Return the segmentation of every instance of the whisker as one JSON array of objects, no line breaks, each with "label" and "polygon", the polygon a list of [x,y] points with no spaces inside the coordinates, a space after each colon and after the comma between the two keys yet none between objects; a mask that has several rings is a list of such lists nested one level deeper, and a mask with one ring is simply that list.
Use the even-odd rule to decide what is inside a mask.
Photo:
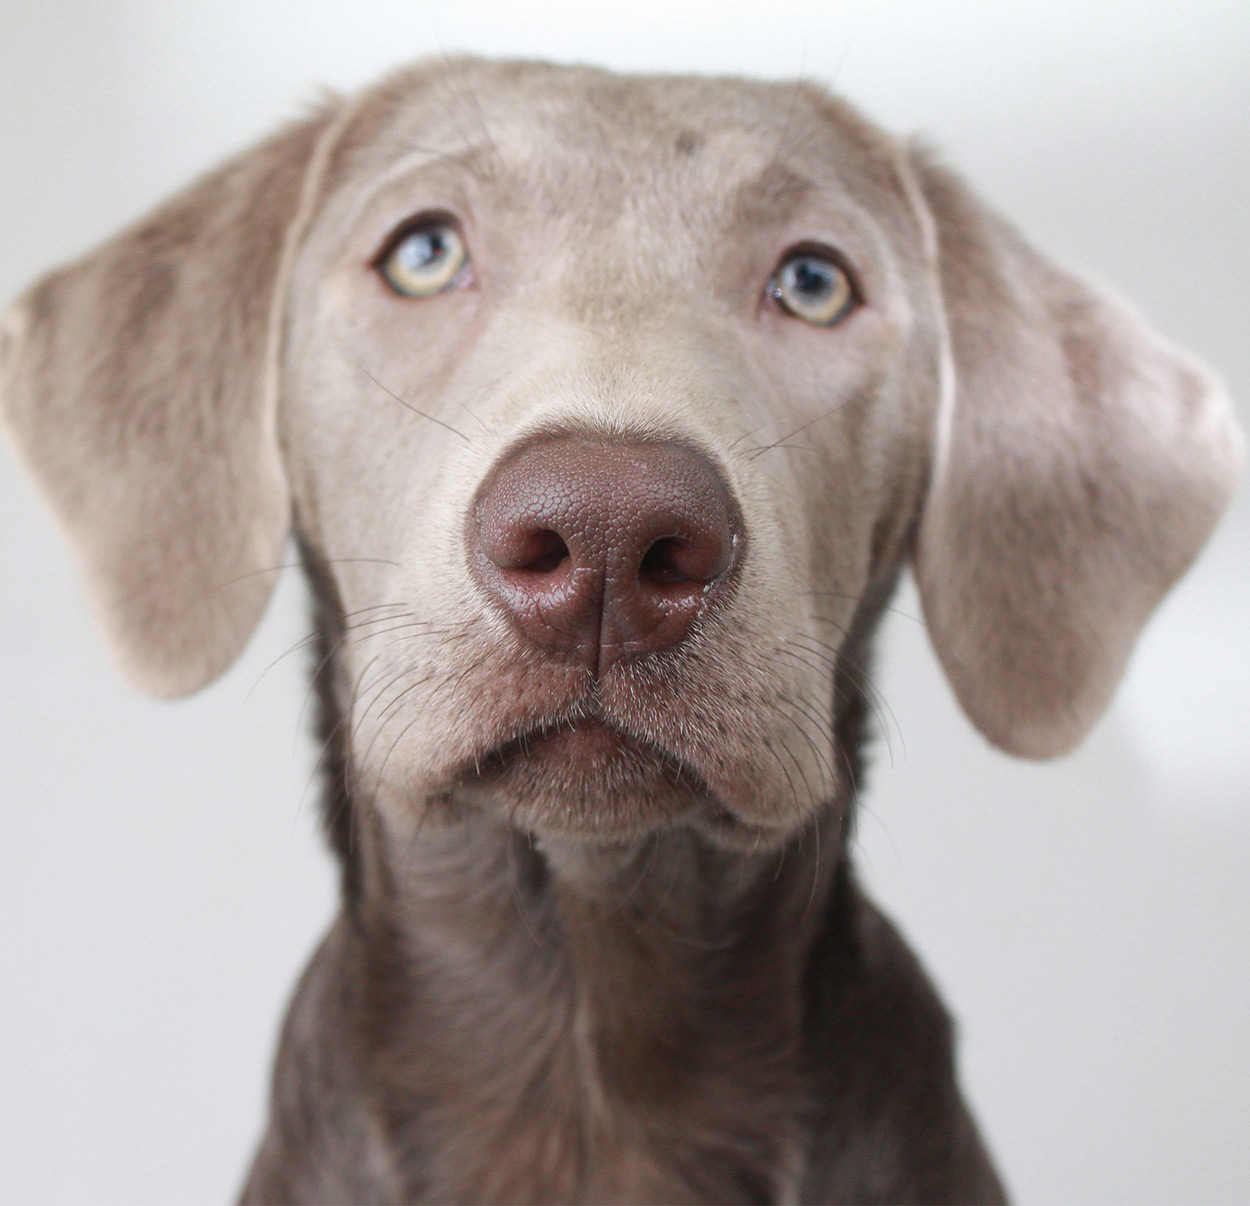
[{"label": "whisker", "polygon": [[467,443],[471,445],[472,441],[469,437],[452,425],[420,409],[408,402],[376,378],[368,369],[361,365],[359,370],[376,385],[397,402],[413,413],[435,424],[456,435]]},{"label": "whisker", "polygon": [[787,768],[770,743],[765,743],[764,747],[770,754],[774,758],[789,784],[793,801],[797,807],[801,807],[795,783]]},{"label": "whisker", "polygon": [[828,408],[818,415],[783,435],[775,442],[759,447],[748,454],[748,460],[754,460],[774,448],[786,446],[796,436],[852,405],[862,402],[871,395],[871,391],[862,388],[850,397]]},{"label": "whisker", "polygon": [[[777,713],[793,725],[810,747],[822,773],[828,777],[831,792],[835,789],[837,776],[829,753],[818,746],[810,734],[793,717],[789,717],[782,713]],[[815,725],[818,734],[832,744],[832,732],[821,725],[818,719],[799,702],[785,695],[777,697],[783,702],[793,708]]]},{"label": "whisker", "polygon": [[820,879],[821,863],[821,819],[817,816],[813,829],[815,849],[812,883],[807,904],[800,920],[805,921],[809,915],[815,903]]},{"label": "whisker", "polygon": [[[419,711],[400,731],[391,745],[382,761],[375,778],[376,788],[380,790],[383,777],[390,760],[397,748],[409,731],[424,718]],[[456,676],[456,681],[461,682],[466,676],[479,670],[488,659],[484,656]],[[384,722],[380,722],[378,730],[379,735],[384,726]],[[441,684],[434,688],[432,694],[436,693],[440,688]],[[450,677],[446,677],[443,682],[451,681]],[[370,750],[372,750],[374,742],[370,742]]]},{"label": "whisker", "polygon": [[[271,662],[267,666],[250,686],[244,697],[245,704],[265,678],[277,665],[297,651],[307,647],[319,636],[320,628],[314,628],[297,641]],[[347,615],[355,615],[385,607],[405,606],[401,604],[378,604],[373,607],[360,609]]]},{"label": "whisker", "polygon": [[[281,572],[285,570],[302,569],[302,562],[292,562],[263,567],[251,570],[217,584],[212,588],[215,593],[251,578],[264,574]],[[380,564],[396,567],[399,563],[388,559],[365,557],[343,557],[323,560],[323,564],[330,565],[361,563],[359,564]]]},{"label": "whisker", "polygon": [[[824,590],[810,590],[802,593],[819,597],[827,597],[846,600],[857,606],[861,600],[861,596],[840,592]],[[885,605],[882,610],[898,615],[923,626],[923,619],[908,612],[892,605]]]},{"label": "whisker", "polygon": [[[906,747],[901,728],[896,716],[870,674],[840,648],[813,636],[803,636],[804,640],[830,651],[836,656],[838,668],[851,679],[854,686],[862,692],[878,723],[878,727],[885,739],[891,762],[894,766],[894,752],[891,740],[891,724],[903,748],[903,755],[906,756]],[[808,646],[799,644],[800,647],[816,655]],[[794,643],[800,642],[797,637]]]},{"label": "whisker", "polygon": [[[813,790],[800,759],[795,755],[784,738],[780,738],[779,742],[782,749],[793,763],[805,787],[809,806],[813,811],[817,808],[819,803],[817,794]],[[797,724],[792,721],[792,727],[798,728]]]}]

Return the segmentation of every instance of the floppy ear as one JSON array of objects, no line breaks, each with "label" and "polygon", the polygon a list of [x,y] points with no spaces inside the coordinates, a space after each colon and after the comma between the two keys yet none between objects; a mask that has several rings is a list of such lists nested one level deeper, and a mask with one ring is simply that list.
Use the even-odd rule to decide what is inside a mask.
[{"label": "floppy ear", "polygon": [[76,556],[109,645],[129,682],[154,694],[174,696],[198,689],[225,670],[251,635],[271,592],[289,521],[288,493],[278,445],[275,412],[276,331],[272,322],[289,234],[300,212],[302,189],[330,115],[324,111],[240,155],[98,250],[36,284],[5,316],[0,331],[0,413],[22,461],[55,514]]},{"label": "floppy ear", "polygon": [[1004,751],[1032,757],[1057,756],[1076,745],[1105,710],[1145,618],[1201,548],[1228,499],[1240,465],[1242,442],[1226,397],[1204,370],[1159,339],[1126,306],[1047,262],[977,201],[955,177],[925,161],[912,159],[936,234],[938,270],[948,329],[949,359],[930,487],[919,529],[915,565],[931,640],[963,707],[980,730]]}]

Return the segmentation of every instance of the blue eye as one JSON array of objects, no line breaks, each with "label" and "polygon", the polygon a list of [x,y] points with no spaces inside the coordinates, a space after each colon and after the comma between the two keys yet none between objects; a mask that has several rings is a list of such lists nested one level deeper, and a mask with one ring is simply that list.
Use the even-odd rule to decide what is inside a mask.
[{"label": "blue eye", "polygon": [[405,297],[426,297],[443,291],[455,283],[468,263],[468,255],[462,237],[453,225],[443,222],[433,222],[412,229],[394,241],[377,265],[379,272],[395,292]]},{"label": "blue eye", "polygon": [[821,326],[833,326],[849,314],[858,300],[854,286],[847,272],[832,259],[814,252],[799,252],[786,258],[768,283],[768,292],[788,313],[810,324]]}]

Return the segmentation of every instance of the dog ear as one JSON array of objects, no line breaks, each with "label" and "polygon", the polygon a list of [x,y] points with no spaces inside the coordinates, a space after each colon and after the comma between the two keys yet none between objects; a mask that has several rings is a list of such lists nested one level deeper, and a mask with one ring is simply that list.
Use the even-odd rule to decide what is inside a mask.
[{"label": "dog ear", "polygon": [[26,467],[67,535],[109,645],[129,682],[156,695],[179,696],[207,684],[229,666],[251,634],[270,596],[289,523],[288,491],[277,438],[275,305],[314,152],[331,119],[328,108],[242,154],[169,201],[145,220],[93,253],[37,283],[5,316],[0,332],[0,414]]},{"label": "dog ear", "polygon": [[1202,369],[1155,336],[1129,308],[1050,263],[980,204],[955,177],[917,156],[912,160],[932,225],[949,346],[930,486],[918,533],[915,566],[929,632],[946,673],[969,717],[992,742],[1012,754],[1047,758],[1073,749],[1106,709],[1142,624],[1163,595],[1195,557],[1229,498],[1241,462],[1242,442],[1226,396]]}]

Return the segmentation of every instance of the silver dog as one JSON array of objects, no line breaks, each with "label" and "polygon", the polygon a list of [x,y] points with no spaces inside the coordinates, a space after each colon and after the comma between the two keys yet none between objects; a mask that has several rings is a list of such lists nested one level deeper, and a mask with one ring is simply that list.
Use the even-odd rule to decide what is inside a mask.
[{"label": "silver dog", "polygon": [[315,590],[327,832],[343,864],[343,910],[296,991],[276,1063],[272,1119],[243,1195],[247,1202],[991,1202],[1004,1194],[957,1089],[949,1022],[913,955],[856,887],[848,847],[869,719],[870,638],[905,563],[915,569],[934,646],[968,716],[1001,749],[1036,758],[1070,750],[1104,711],[1141,624],[1203,543],[1231,492],[1242,449],[1227,403],[1210,378],[1115,301],[1042,258],[944,169],[816,88],[717,79],[620,77],[588,69],[459,60],[410,69],[318,111],[205,178],[107,246],[38,283],[4,318],[0,402],[11,437],[71,541],[111,648],[130,682],[162,696],[195,691],[230,665],[257,622],[292,531]]}]

